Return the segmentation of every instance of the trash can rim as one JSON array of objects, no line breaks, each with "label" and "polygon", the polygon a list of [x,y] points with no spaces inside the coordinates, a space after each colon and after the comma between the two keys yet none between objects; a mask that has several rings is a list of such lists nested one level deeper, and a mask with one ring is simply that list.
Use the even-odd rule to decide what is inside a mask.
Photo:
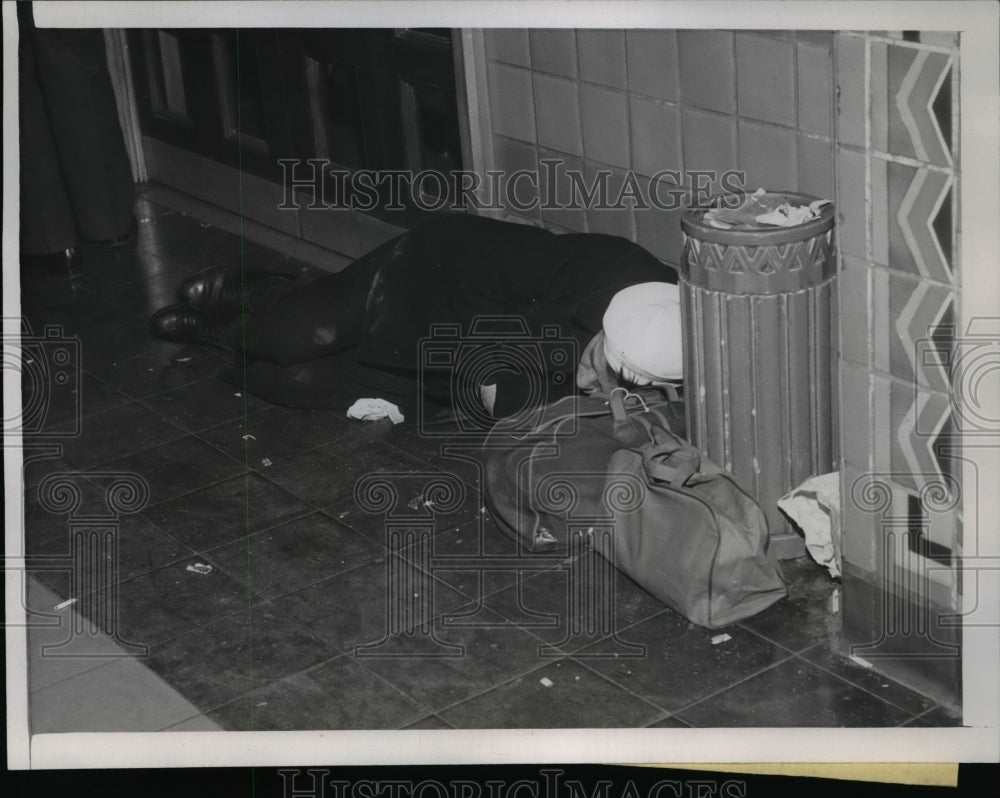
[{"label": "trash can rim", "polygon": [[[786,227],[777,227],[757,229],[726,229],[714,227],[701,221],[701,216],[723,195],[713,195],[706,204],[685,208],[681,215],[681,226],[684,233],[692,237],[706,242],[740,246],[761,246],[787,243],[807,240],[832,229],[835,218],[835,210],[832,202],[823,207],[818,217],[802,224]],[[799,205],[806,205],[821,198],[798,192],[765,190],[766,195],[783,197],[786,201]]]}]

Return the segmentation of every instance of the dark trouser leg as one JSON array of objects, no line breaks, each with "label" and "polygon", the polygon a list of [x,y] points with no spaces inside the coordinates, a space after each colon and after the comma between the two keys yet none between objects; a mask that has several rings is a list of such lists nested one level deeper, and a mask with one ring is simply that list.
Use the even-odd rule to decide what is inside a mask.
[{"label": "dark trouser leg", "polygon": [[369,293],[382,256],[390,252],[399,238],[382,245],[339,272],[299,277],[287,287],[273,293],[267,304],[248,317],[243,351],[249,361],[265,361],[282,366],[300,364],[329,356],[358,345],[363,334]]},{"label": "dark trouser leg", "polygon": [[78,233],[83,239],[108,240],[128,232],[133,216],[134,184],[118,117],[116,101],[107,67],[103,34],[98,30],[33,29],[30,33],[38,78],[51,125],[54,143]]},{"label": "dark trouser leg", "polygon": [[61,251],[76,245],[78,237],[58,158],[50,120],[36,70],[35,55],[30,31],[24,29],[26,10],[18,7],[21,24],[21,37],[19,46],[20,212],[20,237],[22,254],[41,255]]}]

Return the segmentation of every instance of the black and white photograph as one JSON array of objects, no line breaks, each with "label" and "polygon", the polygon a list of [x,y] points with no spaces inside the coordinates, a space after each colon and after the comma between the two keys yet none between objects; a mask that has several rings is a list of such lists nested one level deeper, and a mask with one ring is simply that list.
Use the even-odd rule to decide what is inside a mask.
[{"label": "black and white photograph", "polygon": [[998,758],[1000,382],[998,7],[993,3],[65,2],[4,2],[3,364],[8,768],[404,762],[990,762]]}]

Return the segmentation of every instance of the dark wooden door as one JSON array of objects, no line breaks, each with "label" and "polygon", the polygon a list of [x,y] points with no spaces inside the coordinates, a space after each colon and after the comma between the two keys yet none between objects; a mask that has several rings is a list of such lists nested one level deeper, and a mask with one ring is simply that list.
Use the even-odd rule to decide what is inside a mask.
[{"label": "dark wooden door", "polygon": [[[450,30],[440,29],[313,29],[245,30],[134,30],[129,34],[142,134],[280,184],[285,176],[282,159],[320,159],[336,171],[393,170],[450,172],[462,166]],[[439,183],[425,181],[426,190],[434,192]],[[169,173],[153,177],[169,184]]]}]

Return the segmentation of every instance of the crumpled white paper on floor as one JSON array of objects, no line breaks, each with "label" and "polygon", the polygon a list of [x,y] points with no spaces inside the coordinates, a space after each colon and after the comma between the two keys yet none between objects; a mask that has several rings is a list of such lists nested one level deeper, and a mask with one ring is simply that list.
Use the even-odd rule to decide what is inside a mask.
[{"label": "crumpled white paper on floor", "polygon": [[815,561],[828,569],[831,577],[839,578],[841,574],[840,477],[838,471],[809,478],[776,502],[779,508],[804,532],[806,548]]},{"label": "crumpled white paper on floor", "polygon": [[404,421],[404,417],[397,405],[386,400],[378,398],[359,398],[347,411],[347,418],[369,421],[378,420],[389,417],[393,424],[398,424]]}]

